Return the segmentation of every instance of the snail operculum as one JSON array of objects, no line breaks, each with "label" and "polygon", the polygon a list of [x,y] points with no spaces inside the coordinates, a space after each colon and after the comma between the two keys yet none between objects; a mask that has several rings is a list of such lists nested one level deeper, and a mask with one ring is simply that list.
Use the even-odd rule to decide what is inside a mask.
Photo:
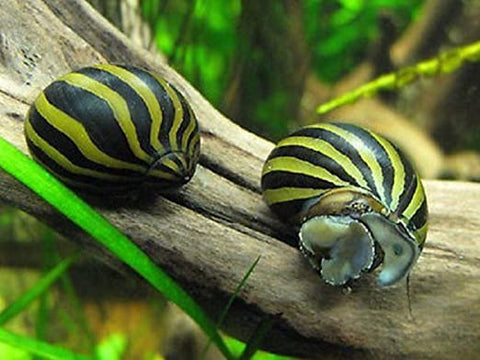
[{"label": "snail operculum", "polygon": [[345,188],[330,191],[322,196],[305,211],[306,215],[299,232],[300,248],[327,283],[334,285],[342,285],[360,276],[362,272],[373,271],[380,263],[384,263],[378,278],[379,286],[386,286],[394,284],[407,275],[415,262],[420,252],[419,246],[406,229],[392,214],[368,193],[354,189]]}]

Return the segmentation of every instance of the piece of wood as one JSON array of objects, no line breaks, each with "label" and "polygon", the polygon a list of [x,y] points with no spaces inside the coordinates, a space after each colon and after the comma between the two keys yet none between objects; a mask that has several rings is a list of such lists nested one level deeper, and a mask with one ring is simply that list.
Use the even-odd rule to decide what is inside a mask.
[{"label": "piece of wood", "polygon": [[[23,2],[9,1],[0,8],[0,135],[25,152],[22,121],[30,103],[43,86],[61,73],[98,61],[127,62],[157,70],[183,92],[194,108],[202,127],[202,159],[194,179],[182,190],[138,204],[124,204],[116,208],[95,207],[108,219],[117,226],[184,287],[214,318],[218,316],[238,283],[258,255],[262,258],[228,315],[225,330],[245,341],[264,316],[274,316],[276,321],[263,346],[268,350],[311,357],[360,359],[383,358],[455,359],[472,358],[480,351],[480,247],[480,184],[428,181],[426,186],[431,212],[431,226],[426,247],[411,277],[411,296],[414,319],[409,317],[406,289],[403,284],[387,289],[378,289],[373,275],[366,275],[355,284],[350,294],[344,294],[340,289],[325,285],[297,250],[281,241],[295,242],[295,235],[271,214],[260,197],[259,182],[262,164],[273,145],[228,121],[201,97],[199,93],[169,67],[154,62],[149,54],[130,45],[126,39],[82,1],[27,0]],[[71,223],[8,175],[0,172],[0,200],[33,214],[73,240],[81,242],[110,264],[121,267],[114,259]]]}]

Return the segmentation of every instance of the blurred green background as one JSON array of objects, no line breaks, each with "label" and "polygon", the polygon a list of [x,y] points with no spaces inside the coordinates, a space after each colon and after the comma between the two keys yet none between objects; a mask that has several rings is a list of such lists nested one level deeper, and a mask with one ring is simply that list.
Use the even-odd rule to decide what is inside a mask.
[{"label": "blurred green background", "polygon": [[148,0],[140,2],[142,15],[152,29],[153,40],[170,64],[184,76],[215,106],[251,130],[273,140],[285,136],[297,119],[298,107],[306,75],[315,74],[321,82],[333,84],[367,57],[371,45],[379,36],[379,20],[383,14],[388,14],[395,23],[397,32],[402,32],[417,16],[423,0],[364,0],[246,1],[187,0],[173,1]]},{"label": "blurred green background", "polygon": [[[292,0],[270,1],[244,0],[88,0],[92,5],[135,42],[155,53],[189,81],[218,109],[235,122],[275,142],[296,127],[323,119],[314,114],[317,105],[387,72],[396,71],[430,57],[440,56],[442,50],[480,40],[479,1],[425,0]],[[71,269],[69,277],[43,297],[30,311],[15,319],[11,329],[21,331],[27,329],[39,338],[58,343],[80,352],[86,349],[103,348],[109,359],[173,359],[167,352],[178,350],[179,346],[188,350],[182,359],[196,359],[206,340],[193,325],[149,288],[132,279],[127,279],[90,258]],[[415,129],[419,136],[411,150],[427,168],[421,175],[432,178],[444,177],[480,181],[480,156],[479,87],[480,69],[471,63],[452,74],[442,75],[390,93],[383,93],[368,103],[334,115],[360,121],[364,117],[385,120],[380,128],[397,132],[386,136],[405,138],[402,128]],[[59,237],[25,214],[2,205],[0,213],[0,310],[37,282],[39,277],[59,259],[77,249],[74,244]],[[0,354],[9,359],[33,359],[31,355],[0,345]],[[277,359],[271,354],[260,354],[255,359]],[[206,359],[219,359],[219,354],[212,353]],[[400,144],[408,154],[409,143]],[[361,122],[375,127],[379,124]],[[237,348],[243,346],[232,340]]]}]

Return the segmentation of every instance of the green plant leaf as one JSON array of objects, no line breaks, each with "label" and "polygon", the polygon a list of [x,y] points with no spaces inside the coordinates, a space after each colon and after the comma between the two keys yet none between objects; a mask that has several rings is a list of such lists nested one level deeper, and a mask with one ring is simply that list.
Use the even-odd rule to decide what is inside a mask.
[{"label": "green plant leaf", "polygon": [[192,318],[215,344],[227,359],[234,359],[213,324],[200,307],[191,297],[162,270],[139,248],[102,216],[61,183],[52,175],[5,140],[0,137],[0,167],[13,176],[40,196],[90,235],[143,277],[167,298],[176,304]]},{"label": "green plant leaf", "polygon": [[240,360],[248,360],[253,358],[255,354],[258,350],[265,337],[271,330],[275,321],[274,317],[269,316],[262,319],[252,334],[245,347],[239,359]]},{"label": "green plant leaf", "polygon": [[0,328],[0,342],[7,344],[13,347],[18,348],[43,357],[47,359],[62,360],[93,360],[95,358],[75,353],[61,347],[52,345],[45,342],[36,340],[31,338],[15,334],[1,327]]},{"label": "green plant leaf", "polygon": [[[253,360],[294,360],[294,358],[286,356],[278,355],[259,350],[250,358]],[[236,356],[240,357],[244,352],[246,348],[246,344],[236,339],[228,337],[225,339],[231,350]]]},{"label": "green plant leaf", "polygon": [[[223,323],[229,310],[231,307],[234,301],[245,284],[247,280],[260,260],[261,255],[259,255],[249,268],[237,286],[234,292],[231,296],[228,302],[222,311],[217,322],[217,327],[220,327]],[[202,353],[201,359],[204,359],[209,348],[211,343],[211,339],[206,345]]]},{"label": "green plant leaf", "polygon": [[20,313],[51,286],[68,268],[78,257],[78,253],[70,256],[62,261],[50,271],[28,291],[0,313],[0,326],[4,325],[8,321],[16,316]]}]

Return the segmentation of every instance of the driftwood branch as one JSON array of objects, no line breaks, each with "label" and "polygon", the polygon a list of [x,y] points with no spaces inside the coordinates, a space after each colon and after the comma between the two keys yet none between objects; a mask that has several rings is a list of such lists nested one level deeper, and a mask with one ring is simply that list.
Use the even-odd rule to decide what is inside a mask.
[{"label": "driftwood branch", "polygon": [[[264,316],[276,316],[275,324],[263,346],[268,350],[285,353],[326,358],[430,358],[434,359],[473,358],[480,350],[480,245],[480,184],[426,181],[431,213],[431,227],[424,252],[412,275],[411,292],[413,319],[409,317],[405,285],[382,290],[376,287],[374,276],[366,276],[356,283],[351,294],[323,284],[296,249],[284,242],[295,243],[295,236],[272,215],[262,201],[259,188],[260,170],[272,144],[244,130],[227,120],[202,98],[200,94],[170,68],[157,62],[145,51],[135,48],[118,32],[82,1],[27,0],[23,2],[6,2],[0,9],[0,135],[26,153],[23,135],[23,118],[31,102],[41,89],[56,77],[74,68],[101,61],[126,62],[156,70],[180,89],[191,103],[201,123],[203,152],[201,163],[192,182],[178,192],[154,198],[147,205],[127,204],[114,208],[96,208],[126,234],[200,302],[213,318],[217,316],[245,272],[259,254],[262,258],[229,314],[225,327],[230,334],[245,340]],[[0,200],[33,214],[72,239],[80,241],[113,265],[119,265],[86,235],[11,177],[0,173]]]}]

